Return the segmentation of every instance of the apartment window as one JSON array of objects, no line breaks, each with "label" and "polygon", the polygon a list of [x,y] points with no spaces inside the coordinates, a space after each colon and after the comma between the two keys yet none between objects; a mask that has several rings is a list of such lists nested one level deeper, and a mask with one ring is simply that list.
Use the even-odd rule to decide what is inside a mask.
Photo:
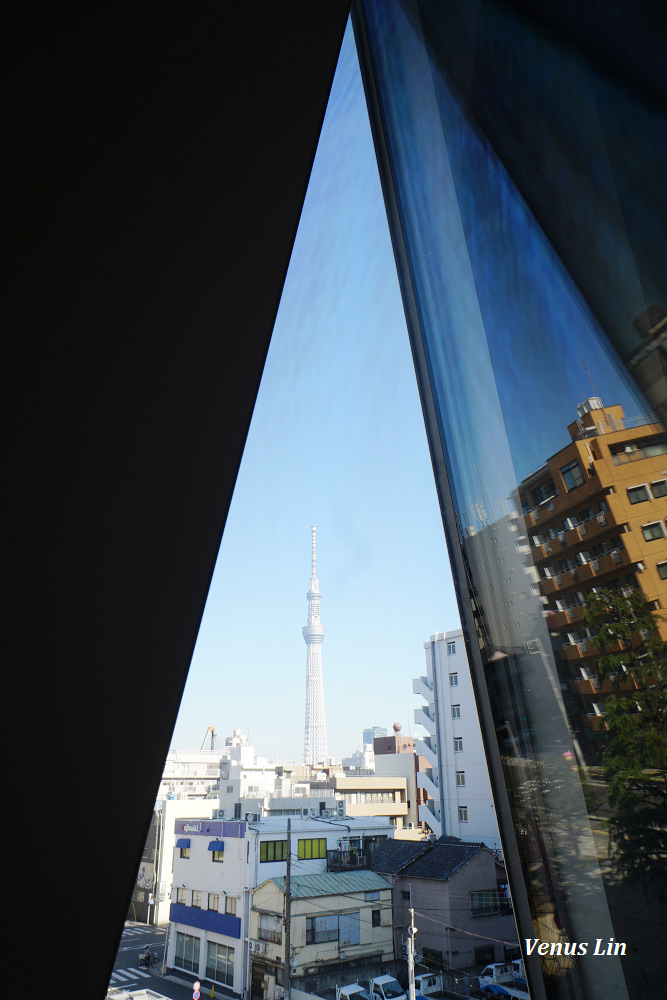
[{"label": "apartment window", "polygon": [[562,477],[568,492],[582,485],[585,481],[585,476],[582,468],[578,460],[574,460],[560,469]]},{"label": "apartment window", "polygon": [[364,901],[380,901],[380,894],[379,890],[376,891],[368,891],[364,892]]},{"label": "apartment window", "polygon": [[264,841],[260,843],[260,862],[266,862],[283,861],[287,859],[287,840],[282,840],[278,841]]},{"label": "apartment window", "polygon": [[314,944],[334,941],[338,941],[340,946],[346,946],[360,943],[360,911],[355,912],[306,917],[306,944]]},{"label": "apartment window", "polygon": [[235,897],[225,896],[225,913],[232,915],[236,914],[237,901]]},{"label": "apartment window", "polygon": [[401,890],[401,896],[402,900],[406,901],[410,901],[411,897],[411,896],[410,892],[405,890]]},{"label": "apartment window", "polygon": [[338,916],[334,914],[324,915],[317,917],[306,917],[306,945],[333,941],[338,941]]},{"label": "apartment window", "polygon": [[635,504],[650,500],[650,494],[647,485],[643,484],[638,486],[632,487],[627,489],[627,493],[628,499],[631,504]]},{"label": "apartment window", "polygon": [[176,893],[176,902],[185,905],[186,903],[186,888],[177,888]]},{"label": "apartment window", "polygon": [[461,716],[461,708],[460,704],[456,704],[451,706],[452,719],[459,719]]},{"label": "apartment window", "polygon": [[233,793],[234,789],[234,786],[232,785],[227,785],[226,788],[227,793],[229,794]]},{"label": "apartment window", "polygon": [[210,941],[209,940],[207,948],[206,976],[207,978],[231,987],[233,983],[234,949],[225,945]]},{"label": "apartment window", "polygon": [[211,858],[213,862],[223,862],[224,858],[224,851],[211,851]]},{"label": "apartment window", "polygon": [[454,672],[455,673],[450,673],[449,676],[450,687],[458,686],[458,673]]},{"label": "apartment window", "polygon": [[459,737],[453,739],[454,747],[454,752],[461,752],[463,749],[463,739]]},{"label": "apartment window", "polygon": [[315,839],[306,839],[298,841],[298,859],[326,859],[326,838],[317,838]]},{"label": "apartment window", "polygon": [[474,951],[475,965],[483,966],[494,962],[494,946],[489,946],[475,947]]},{"label": "apartment window", "polygon": [[657,564],[657,569],[659,578],[664,580],[667,579],[667,562]]},{"label": "apartment window", "polygon": [[496,913],[498,910],[498,895],[497,890],[476,891],[471,893],[471,915],[474,917]]},{"label": "apartment window", "polygon": [[189,859],[190,857],[190,848],[180,848],[180,858],[183,859]]},{"label": "apartment window", "polygon": [[219,894],[208,893],[208,910],[218,912],[219,910]]},{"label": "apartment window", "polygon": [[659,498],[667,496],[667,479],[659,481],[653,482],[650,484],[651,488],[654,498]]},{"label": "apartment window", "polygon": [[192,901],[191,905],[197,908],[201,908],[202,898],[202,892],[198,890],[192,890]]},{"label": "apartment window", "polygon": [[381,912],[378,908],[374,910],[373,909],[371,914],[372,920],[372,927],[381,927]]},{"label": "apartment window", "polygon": [[468,822],[468,810],[466,806],[458,806],[458,818],[459,822]]},{"label": "apartment window", "polygon": [[465,771],[456,771],[456,785],[459,787],[465,786],[466,783],[465,778]]},{"label": "apartment window", "polygon": [[448,655],[454,655],[456,651],[456,645],[454,641],[452,641],[447,643],[447,651]]},{"label": "apartment window", "polygon": [[665,537],[665,532],[662,524],[659,520],[649,524],[643,525],[641,529],[644,537],[648,541],[655,540]]},{"label": "apartment window", "polygon": [[198,937],[178,932],[176,934],[176,945],[174,961],[174,966],[193,972],[198,973],[199,969],[200,949],[200,938]]}]

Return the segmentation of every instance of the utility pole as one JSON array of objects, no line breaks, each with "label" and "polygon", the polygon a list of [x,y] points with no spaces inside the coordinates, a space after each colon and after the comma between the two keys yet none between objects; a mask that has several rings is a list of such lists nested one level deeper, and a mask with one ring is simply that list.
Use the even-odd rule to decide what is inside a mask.
[{"label": "utility pole", "polygon": [[[409,1000],[415,1000],[415,980],[414,957],[414,940],[417,929],[414,923],[414,909],[412,906],[412,900],[410,897],[410,906],[409,910],[410,916],[410,924],[408,928],[407,951],[407,957],[409,984]],[[411,884],[410,886],[410,896],[411,898]]]},{"label": "utility pole", "polygon": [[[288,816],[287,823],[287,857],[285,887],[285,980],[286,1000],[290,1000],[291,968],[291,820]],[[413,996],[410,1000],[414,1000]]]}]

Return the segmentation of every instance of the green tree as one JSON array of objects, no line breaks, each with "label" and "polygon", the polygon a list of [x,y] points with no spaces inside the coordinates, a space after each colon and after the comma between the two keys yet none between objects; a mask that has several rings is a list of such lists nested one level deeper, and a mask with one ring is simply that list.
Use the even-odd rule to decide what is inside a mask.
[{"label": "green tree", "polygon": [[591,643],[599,652],[597,667],[601,683],[610,680],[615,691],[603,702],[607,727],[607,744],[602,760],[612,811],[610,826],[615,866],[618,872],[649,889],[664,894],[667,868],[667,644],[658,637],[656,616],[639,591],[603,591],[588,596],[583,618],[591,633]]}]

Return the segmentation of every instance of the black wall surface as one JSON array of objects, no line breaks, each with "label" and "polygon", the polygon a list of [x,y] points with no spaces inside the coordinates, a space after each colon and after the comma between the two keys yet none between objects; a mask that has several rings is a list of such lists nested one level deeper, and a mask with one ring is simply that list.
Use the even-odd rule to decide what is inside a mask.
[{"label": "black wall surface", "polygon": [[30,981],[72,982],[72,955],[82,956],[79,996],[104,997],[210,582],[303,201],[348,12],[345,0],[264,5],[121,3],[104,5],[15,5],[8,19],[10,109],[3,128],[13,164],[5,190],[11,223],[5,229],[13,303],[7,311],[11,416],[16,465],[4,470],[17,510],[6,522],[17,564],[7,572],[15,645],[6,644],[10,718],[6,737],[23,764],[12,832],[12,865],[18,873],[16,924],[31,950]]}]

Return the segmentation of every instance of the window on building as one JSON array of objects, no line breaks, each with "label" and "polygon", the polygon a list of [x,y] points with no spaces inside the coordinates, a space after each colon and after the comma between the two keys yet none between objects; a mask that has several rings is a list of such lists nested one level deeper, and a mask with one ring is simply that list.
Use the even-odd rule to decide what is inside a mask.
[{"label": "window on building", "polygon": [[454,672],[449,674],[450,687],[458,686],[458,673]]},{"label": "window on building", "polygon": [[459,822],[468,822],[468,808],[465,806],[458,806],[458,818]]},{"label": "window on building", "polygon": [[314,839],[299,839],[298,844],[298,859],[326,859],[326,838],[316,838]]},{"label": "window on building", "polygon": [[657,568],[658,574],[660,579],[667,579],[667,562],[657,564]]},{"label": "window on building", "polygon": [[190,848],[180,848],[180,858],[183,859],[189,859],[190,857]]},{"label": "window on building", "polygon": [[218,912],[219,910],[219,894],[208,893],[208,910]]},{"label": "window on building", "polygon": [[202,892],[198,890],[192,890],[192,901],[191,905],[197,908],[201,908],[202,898]]},{"label": "window on building", "polygon": [[212,862],[224,862],[224,848],[217,850],[210,850]]},{"label": "window on building", "polygon": [[650,484],[652,493],[655,498],[667,497],[667,478],[659,481],[653,482]]},{"label": "window on building", "polygon": [[456,771],[456,785],[459,787],[465,786],[466,783],[465,778],[465,771]]},{"label": "window on building", "polygon": [[631,504],[635,504],[650,500],[650,493],[647,485],[644,484],[632,487],[627,489],[627,493],[628,499]]},{"label": "window on building", "polygon": [[174,960],[174,966],[196,973],[199,973],[200,949],[200,938],[195,936],[177,932],[176,935],[176,944]]},{"label": "window on building", "polygon": [[209,941],[207,947],[206,978],[231,987],[233,984],[234,948],[213,941]]},{"label": "window on building", "polygon": [[380,894],[379,890],[376,891],[368,891],[364,892],[364,901],[380,901]]},{"label": "window on building", "polygon": [[491,914],[497,912],[499,908],[498,903],[498,894],[496,889],[490,890],[471,892],[471,914],[473,917]]},{"label": "window on building", "polygon": [[448,655],[454,655],[456,651],[456,645],[454,641],[451,641],[447,643],[447,651]]},{"label": "window on building", "polygon": [[666,535],[662,524],[659,520],[652,523],[644,525],[641,528],[644,538],[648,541],[661,539]]},{"label": "window on building", "polygon": [[334,914],[322,914],[321,916],[313,917],[306,917],[306,944],[313,944],[331,941],[338,941],[339,936],[338,923],[338,916]]},{"label": "window on building", "polygon": [[585,475],[579,461],[575,459],[560,469],[562,477],[568,492],[582,485],[585,481]]},{"label": "window on building", "polygon": [[234,789],[234,786],[232,785],[227,785],[226,788],[227,793],[229,794],[233,793]]},{"label": "window on building", "polygon": [[259,925],[258,932],[259,940],[277,944],[282,944],[282,922],[280,917],[276,914],[260,913],[259,918]]},{"label": "window on building", "polygon": [[459,719],[461,716],[461,708],[460,704],[456,704],[451,706],[451,713],[453,719]]},{"label": "window on building", "polygon": [[237,901],[235,897],[225,896],[225,913],[232,915],[236,914]]},{"label": "window on building", "polygon": [[381,927],[381,911],[378,909],[373,909],[371,915],[371,919],[372,927]]},{"label": "window on building", "polygon": [[401,896],[402,900],[406,901],[410,901],[411,895],[409,891],[407,890],[401,890]]},{"label": "window on building", "polygon": [[287,859],[287,840],[282,840],[278,841],[262,841],[260,844],[260,862],[266,862],[283,861]]},{"label": "window on building", "polygon": [[185,905],[186,903],[186,888],[176,888],[176,902]]},{"label": "window on building", "polygon": [[463,749],[463,740],[460,736],[453,739],[454,747],[454,752],[461,752]]}]

